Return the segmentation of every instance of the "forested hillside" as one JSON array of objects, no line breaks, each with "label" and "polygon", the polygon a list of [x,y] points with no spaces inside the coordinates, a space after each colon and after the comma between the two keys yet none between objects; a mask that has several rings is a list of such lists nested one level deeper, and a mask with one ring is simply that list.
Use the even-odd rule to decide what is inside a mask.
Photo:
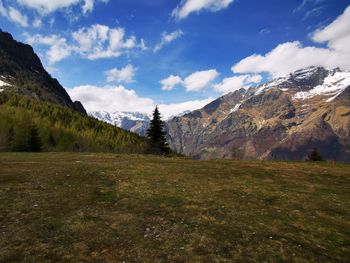
[{"label": "forested hillside", "polygon": [[19,95],[14,95],[3,91],[0,95],[0,151],[75,151],[84,152],[88,151],[101,152],[134,153],[142,153],[146,150],[147,141],[135,134],[123,130],[97,120],[75,111],[69,108]]}]

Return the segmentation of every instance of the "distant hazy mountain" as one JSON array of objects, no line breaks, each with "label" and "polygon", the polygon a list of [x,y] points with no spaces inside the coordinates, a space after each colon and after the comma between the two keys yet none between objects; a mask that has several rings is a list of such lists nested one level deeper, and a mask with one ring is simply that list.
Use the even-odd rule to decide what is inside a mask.
[{"label": "distant hazy mountain", "polygon": [[138,134],[144,137],[148,128],[151,117],[150,115],[144,113],[134,112],[114,112],[98,111],[93,112],[89,112],[89,115],[96,118],[100,120],[116,126],[124,129]]},{"label": "distant hazy mountain", "polygon": [[321,67],[310,67],[290,74],[285,77],[276,79],[248,90],[242,89],[226,95],[216,100],[199,110],[172,119],[167,122],[168,132],[168,140],[172,148],[183,154],[197,158],[205,159],[214,158],[271,159],[303,160],[313,148],[317,148],[325,158],[343,161],[350,161],[350,72],[346,72],[339,69],[327,70]]},{"label": "distant hazy mountain", "polygon": [[[147,131],[149,127],[149,123],[153,115],[144,113],[136,112],[124,112],[118,111],[114,112],[98,111],[93,111],[88,113],[91,116],[95,118],[105,122],[116,126],[121,128],[138,134],[142,136],[146,136]],[[190,112],[191,111],[186,111],[179,114],[171,116],[169,119],[182,116]]]}]

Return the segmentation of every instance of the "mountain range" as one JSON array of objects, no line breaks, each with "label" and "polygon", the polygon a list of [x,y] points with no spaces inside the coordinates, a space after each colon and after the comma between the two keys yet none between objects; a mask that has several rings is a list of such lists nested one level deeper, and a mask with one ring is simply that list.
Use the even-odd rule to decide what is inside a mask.
[{"label": "mountain range", "polygon": [[[171,148],[177,152],[196,159],[229,158],[237,159],[286,160],[304,160],[310,151],[316,148],[326,160],[350,161],[350,72],[343,71],[338,68],[332,70],[319,67],[309,67],[272,80],[259,86],[236,90],[217,99],[200,109],[170,118],[166,122],[167,139]],[[9,34],[0,30],[0,151],[13,149],[13,140],[17,140],[20,148],[33,135],[39,136],[43,144],[42,149],[47,150],[137,152],[144,152],[147,141],[134,133],[145,136],[151,116],[142,113],[122,112],[89,112],[90,118],[80,102],[73,102],[59,82],[48,74],[31,46],[18,42]],[[133,133],[114,127],[120,127]]]},{"label": "mountain range", "polygon": [[275,160],[304,160],[312,149],[316,148],[326,160],[350,161],[350,72],[342,71],[338,68],[330,70],[320,67],[311,67],[299,70],[284,77],[275,79],[259,86],[246,89],[241,89],[223,96],[202,108],[180,117],[175,117],[167,122],[168,141],[171,147],[179,153],[199,159],[221,158]]},{"label": "mountain range", "polygon": [[135,133],[141,136],[146,136],[147,129],[149,128],[149,124],[151,119],[151,116],[145,113],[135,112],[122,112],[118,111],[114,112],[98,111],[93,111],[88,113],[91,116],[95,118],[105,122],[121,128]]}]

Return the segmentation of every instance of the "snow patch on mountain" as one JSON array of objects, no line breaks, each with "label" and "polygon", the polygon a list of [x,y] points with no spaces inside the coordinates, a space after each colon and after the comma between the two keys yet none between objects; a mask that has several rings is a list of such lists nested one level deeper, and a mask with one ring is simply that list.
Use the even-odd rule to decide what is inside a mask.
[{"label": "snow patch on mountain", "polygon": [[278,86],[287,81],[287,78],[285,77],[281,77],[268,82],[258,87],[258,88],[254,94],[254,95],[258,95],[265,91],[265,90]]},{"label": "snow patch on mountain", "polygon": [[234,108],[231,109],[230,113],[235,112],[240,108],[241,104],[236,104]]},{"label": "snow patch on mountain", "polygon": [[[11,85],[5,82],[0,79],[0,87],[11,86]],[[5,89],[0,89],[0,91],[3,91]]]},{"label": "snow patch on mountain", "polygon": [[138,112],[113,112],[99,111],[97,112],[89,112],[89,115],[96,118],[100,120],[116,126],[119,127],[123,128],[123,121],[127,120],[132,121],[148,121],[149,123],[151,116],[147,114]]},{"label": "snow patch on mountain", "polygon": [[136,133],[144,137],[148,128],[151,117],[151,115],[145,113],[135,112],[116,112],[98,111],[93,112],[89,112],[88,114],[93,117],[97,119],[113,125],[120,128]]},{"label": "snow patch on mountain", "polygon": [[331,98],[327,99],[327,102],[331,101],[341,94],[346,88],[350,86],[350,72],[334,72],[334,73],[328,76],[324,79],[324,83],[321,85],[319,85],[308,91],[304,92],[298,92],[294,95],[294,99],[299,100],[303,100],[312,98],[316,96],[331,96]]}]

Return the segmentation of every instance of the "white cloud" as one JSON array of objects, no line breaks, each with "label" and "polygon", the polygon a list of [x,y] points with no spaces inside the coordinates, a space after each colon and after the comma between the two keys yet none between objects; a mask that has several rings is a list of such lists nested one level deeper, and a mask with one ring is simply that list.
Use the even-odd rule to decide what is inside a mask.
[{"label": "white cloud", "polygon": [[221,83],[214,85],[214,89],[218,92],[225,94],[231,92],[233,92],[242,88],[248,89],[251,85],[260,83],[262,80],[262,76],[260,75],[241,75],[239,76],[235,76],[223,79]]},{"label": "white cloud", "polygon": [[132,36],[128,38],[125,38],[125,29],[120,27],[116,28],[109,28],[108,26],[96,24],[88,28],[82,28],[72,33],[73,40],[75,41],[74,46],[75,51],[88,59],[93,60],[103,58],[119,57],[123,51],[136,47],[136,38]]},{"label": "white cloud", "polygon": [[85,2],[82,8],[84,14],[85,14],[92,11],[94,6],[94,1],[92,0],[85,0]]},{"label": "white cloud", "polygon": [[109,82],[120,82],[131,83],[135,81],[134,79],[135,73],[137,69],[130,64],[120,69],[114,68],[106,72],[107,80]]},{"label": "white cloud", "polygon": [[65,8],[75,5],[80,4],[83,12],[84,14],[93,10],[94,4],[96,2],[102,2],[106,3],[110,0],[17,0],[18,3],[29,8],[30,8],[34,9],[40,13],[45,14],[49,13]]},{"label": "white cloud", "polygon": [[58,9],[64,8],[69,6],[74,5],[80,2],[80,0],[17,0],[18,3],[25,6],[36,10],[40,12],[44,12],[49,13],[57,10]]},{"label": "white cloud", "polygon": [[67,38],[56,35],[43,36],[38,34],[33,36],[26,34],[28,43],[32,45],[45,45],[49,47],[49,49],[46,53],[48,59],[50,63],[54,63],[66,58],[72,54],[75,53],[81,56],[81,57],[93,60],[104,58],[109,58],[118,57],[129,50],[136,48],[142,48],[142,46],[137,44],[137,40],[135,36],[126,37],[125,30],[124,28],[109,28],[108,26],[96,24],[86,28],[85,27],[71,33],[72,38],[69,41]]},{"label": "white cloud", "polygon": [[100,110],[109,111],[130,111],[151,112],[154,106],[154,102],[152,99],[139,97],[134,90],[129,90],[122,86],[118,86],[114,87],[113,86],[99,87],[87,85],[88,86],[81,86],[71,89],[67,90],[72,99],[81,101],[88,111],[102,111]]},{"label": "white cloud", "polygon": [[[149,98],[140,97],[134,90],[129,90],[122,86],[111,86],[99,87],[89,85],[81,86],[71,89],[66,89],[73,100],[78,100],[82,102],[87,111],[106,111],[110,112],[119,111],[124,111],[152,113],[156,105],[155,101]],[[185,111],[198,109],[201,108],[213,100],[212,98],[201,100],[196,100],[172,104],[160,104],[158,105],[162,114],[165,119],[173,115],[179,114]]]},{"label": "white cloud", "polygon": [[190,14],[194,12],[199,12],[203,10],[208,10],[214,12],[227,8],[230,4],[234,2],[234,0],[182,0],[179,6],[178,6],[173,10],[172,15],[174,17],[178,19],[182,19],[187,17]]},{"label": "white cloud", "polygon": [[184,34],[182,30],[178,30],[171,33],[164,32],[162,33],[162,37],[159,43],[155,46],[154,51],[155,52],[159,51],[161,49],[166,45],[172,42],[183,35]]},{"label": "white cloud", "polygon": [[181,84],[183,83],[182,79],[178,76],[170,75],[169,77],[162,80],[160,82],[162,86],[162,90],[169,91],[173,90],[176,86]]},{"label": "white cloud", "polygon": [[317,30],[312,37],[313,41],[320,43],[327,43],[327,47],[324,48],[312,46],[308,46],[304,47],[299,41],[289,42],[278,45],[276,48],[264,55],[254,54],[242,60],[233,66],[232,69],[235,73],[259,73],[266,72],[275,77],[282,76],[299,69],[310,66],[323,66],[327,68],[331,68],[340,67],[347,70],[350,70],[350,5],[337,19],[325,28]]},{"label": "white cloud", "polygon": [[160,111],[164,117],[166,119],[170,118],[169,117],[178,115],[187,111],[191,111],[203,108],[204,106],[208,104],[214,100],[213,98],[207,98],[209,99],[197,100],[193,100],[179,103],[169,104],[159,104],[158,106]]},{"label": "white cloud", "polygon": [[72,50],[70,46],[67,44],[66,39],[61,37],[57,35],[45,36],[38,34],[31,36],[27,34],[25,34],[27,42],[31,45],[44,45],[49,46],[49,48],[46,52],[46,57],[48,60],[50,64],[52,64],[62,60],[63,59],[71,55]]},{"label": "white cloud", "polygon": [[185,78],[184,82],[184,86],[187,92],[188,91],[199,91],[210,85],[212,81],[216,79],[219,74],[215,69],[210,69],[212,70],[201,71],[195,72]]},{"label": "white cloud", "polygon": [[340,16],[328,26],[322,29],[317,30],[313,35],[312,38],[315,42],[322,43],[327,42],[329,47],[334,50],[342,52],[346,52],[350,53],[350,48],[349,50],[350,44],[350,5],[344,12],[341,16]]},{"label": "white cloud", "polygon": [[0,1],[0,15],[4,16],[5,17],[9,20],[23,27],[28,27],[28,20],[27,16],[22,14],[20,11],[15,8],[10,6],[11,7],[6,8],[3,4],[1,0]]}]

